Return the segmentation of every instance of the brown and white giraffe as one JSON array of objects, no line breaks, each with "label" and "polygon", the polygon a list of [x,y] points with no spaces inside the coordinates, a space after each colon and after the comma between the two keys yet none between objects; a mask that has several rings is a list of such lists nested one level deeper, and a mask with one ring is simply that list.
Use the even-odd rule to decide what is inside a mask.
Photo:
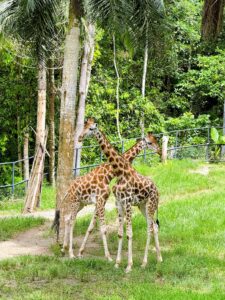
[{"label": "brown and white giraffe", "polygon": [[[138,154],[145,148],[149,148],[153,150],[161,156],[161,151],[160,147],[157,142],[157,140],[153,134],[149,132],[144,138],[137,141],[135,145],[128,150],[121,156],[131,163]],[[97,175],[97,179],[96,188],[100,187],[104,181],[104,186],[109,186],[110,182],[114,176],[113,170],[112,166],[108,163],[103,163],[102,165],[96,168],[90,173],[93,176]],[[92,219],[87,230],[83,241],[78,253],[78,257],[82,257],[88,238],[90,234],[93,230],[96,223],[97,217],[97,213],[96,208],[92,218]],[[102,214],[104,218],[105,204],[108,199],[110,193],[110,189],[108,187],[108,194],[104,199],[104,203],[98,196],[96,199],[96,207],[99,207],[100,210],[104,212]],[[104,178],[101,177],[104,176]],[[86,184],[89,185],[89,183]],[[101,187],[100,190],[101,192]]]},{"label": "brown and white giraffe", "polygon": [[[100,226],[103,242],[106,257],[111,260],[107,245],[105,219],[105,204],[109,196],[110,192],[109,184],[114,175],[112,166],[108,163],[104,163],[85,175],[77,178],[72,182],[60,206],[61,215],[65,216],[65,231],[63,247],[63,253],[69,245],[69,256],[73,258],[72,241],[72,229],[75,218],[78,211],[82,209],[86,205],[95,203],[95,211],[87,231],[83,242],[79,252],[78,257],[82,257],[83,252],[89,235],[93,229],[95,225],[98,216],[100,220]],[[160,154],[160,148],[155,137],[149,132],[146,137],[140,140],[130,149],[123,154],[126,160],[132,162],[134,158],[138,155],[143,148],[147,147],[152,149]],[[59,219],[59,211],[57,214]]]},{"label": "brown and white giraffe", "polygon": [[80,137],[80,141],[86,136],[91,135],[95,136],[102,150],[107,157],[113,169],[114,174],[118,179],[118,184],[112,189],[116,197],[116,203],[118,208],[119,220],[119,227],[118,231],[119,241],[116,263],[115,267],[119,267],[121,260],[123,229],[123,216],[125,211],[128,245],[128,264],[125,272],[131,271],[133,263],[132,254],[132,205],[137,205],[146,218],[147,222],[147,238],[142,267],[145,267],[147,263],[149,247],[150,243],[151,229],[153,230],[158,261],[162,261],[159,244],[158,235],[158,227],[157,223],[154,219],[154,214],[158,207],[159,198],[159,194],[155,185],[150,179],[139,174],[133,169],[129,162],[122,157],[117,152],[108,141],[103,133],[98,129],[97,125],[93,119],[89,119],[86,123],[83,132]]}]

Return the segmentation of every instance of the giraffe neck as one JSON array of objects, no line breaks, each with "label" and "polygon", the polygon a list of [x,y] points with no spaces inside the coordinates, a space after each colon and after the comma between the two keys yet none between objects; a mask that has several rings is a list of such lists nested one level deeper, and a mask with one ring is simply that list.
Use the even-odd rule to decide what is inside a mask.
[{"label": "giraffe neck", "polygon": [[146,144],[144,140],[142,139],[140,140],[132,147],[123,154],[123,158],[124,158],[131,163],[138,154],[145,148]]},{"label": "giraffe neck", "polygon": [[116,176],[123,175],[124,171],[125,170],[129,168],[129,163],[121,156],[118,153],[114,148],[109,142],[103,133],[99,130],[97,130],[94,134],[102,150],[106,156],[113,169]]}]

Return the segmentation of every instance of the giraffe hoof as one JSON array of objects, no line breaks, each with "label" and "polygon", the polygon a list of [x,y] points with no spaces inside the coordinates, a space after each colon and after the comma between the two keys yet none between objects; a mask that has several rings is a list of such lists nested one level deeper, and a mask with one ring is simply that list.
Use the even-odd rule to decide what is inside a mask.
[{"label": "giraffe hoof", "polygon": [[162,256],[158,256],[160,257],[157,257],[157,262],[161,263],[162,262],[163,262]]},{"label": "giraffe hoof", "polygon": [[126,270],[125,268],[125,273],[127,273],[131,272],[132,268],[132,266],[127,266]]},{"label": "giraffe hoof", "polygon": [[146,267],[147,263],[148,262],[143,262],[141,266],[141,268],[145,269],[144,268]]},{"label": "giraffe hoof", "polygon": [[73,253],[71,253],[70,255],[69,253],[69,258],[72,259],[75,257]]},{"label": "giraffe hoof", "polygon": [[109,262],[113,262],[113,260],[110,256],[108,257],[107,258]]},{"label": "giraffe hoof", "polygon": [[65,256],[65,249],[62,248],[60,251],[62,256]]},{"label": "giraffe hoof", "polygon": [[118,269],[119,267],[119,263],[117,263],[113,266]]},{"label": "giraffe hoof", "polygon": [[83,256],[80,252],[77,256],[78,259],[82,259],[83,257]]}]

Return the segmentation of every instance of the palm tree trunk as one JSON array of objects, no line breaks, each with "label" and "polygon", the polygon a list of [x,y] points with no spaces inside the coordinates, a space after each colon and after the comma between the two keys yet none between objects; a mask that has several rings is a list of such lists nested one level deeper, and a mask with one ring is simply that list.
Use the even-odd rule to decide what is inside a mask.
[{"label": "palm tree trunk", "polygon": [[[45,149],[44,143],[45,145],[46,127],[46,91],[47,87],[46,76],[46,71],[45,62],[42,60],[40,60],[38,68],[38,93],[37,114],[36,137],[36,153],[39,148]],[[25,205],[24,212],[30,211],[25,208],[27,207],[31,207],[30,212],[36,207],[40,205],[40,201],[42,182],[43,178],[44,166],[44,157],[36,161],[35,163],[35,159],[32,167],[34,179],[35,178],[39,179],[37,184],[38,188],[35,187],[35,195],[33,189],[34,188],[30,183],[28,186],[26,198],[27,202]],[[31,201],[35,206],[30,205]]]},{"label": "palm tree trunk", "polygon": [[47,88],[46,75],[46,70],[45,63],[42,61],[39,62],[38,79],[38,97],[37,114],[37,118],[36,137],[36,147],[39,143],[43,144],[44,140],[45,133],[46,117],[46,92]]},{"label": "palm tree trunk", "polygon": [[76,122],[75,136],[74,141],[75,139],[74,150],[75,148],[74,155],[75,176],[79,176],[80,172],[81,150],[82,142],[77,141],[82,131],[84,126],[85,112],[86,99],[90,80],[91,73],[91,69],[94,53],[94,46],[95,26],[92,24],[88,24],[86,37],[84,45],[84,50],[81,65],[81,70],[79,88],[79,103]]},{"label": "palm tree trunk", "polygon": [[54,65],[50,59],[49,64],[49,113],[49,156],[50,154],[49,161],[49,179],[50,183],[54,188],[55,184],[55,117],[54,119],[55,111],[55,97],[56,95],[54,81],[54,68],[53,70]]},{"label": "palm tree trunk", "polygon": [[120,76],[118,70],[116,56],[116,48],[115,35],[113,32],[113,58],[114,66],[116,73],[117,78],[116,93],[116,101],[117,105],[116,114],[116,120],[118,136],[120,141],[122,142],[122,139],[120,131],[120,124],[119,117],[120,107],[119,96],[120,80]]},{"label": "palm tree trunk", "polygon": [[[72,178],[72,174],[74,153],[74,138],[75,116],[76,101],[77,85],[77,81],[79,65],[80,37],[80,24],[78,19],[75,14],[72,4],[70,6],[69,26],[65,42],[64,59],[63,71],[61,100],[60,117],[59,140],[58,162],[57,175],[57,188],[56,205],[58,209]],[[61,242],[63,237],[64,217],[60,215],[60,223],[59,242]]]}]

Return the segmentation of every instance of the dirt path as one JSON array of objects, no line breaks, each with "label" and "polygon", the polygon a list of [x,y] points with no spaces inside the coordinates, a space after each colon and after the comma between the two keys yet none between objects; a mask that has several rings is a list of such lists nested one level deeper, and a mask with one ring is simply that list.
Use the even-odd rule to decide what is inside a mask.
[{"label": "dirt path", "polygon": [[[55,243],[55,240],[48,232],[54,218],[54,210],[50,211],[36,212],[27,216],[32,216],[36,217],[40,216],[52,221],[48,221],[43,225],[37,228],[34,228],[19,234],[14,238],[7,241],[0,242],[0,260],[14,257],[24,255],[51,255],[50,246]],[[94,211],[94,206],[88,206],[79,212],[78,217],[82,217],[91,213]],[[112,203],[106,203],[106,210],[109,211],[114,209],[115,205]],[[75,237],[75,243],[79,245],[83,237]],[[91,236],[90,241],[90,246],[93,247],[94,245],[94,240]]]},{"label": "dirt path", "polygon": [[[0,215],[0,218],[20,217],[22,216],[25,217],[42,217],[52,221],[53,219],[54,221],[55,211],[54,209],[50,209],[52,210],[41,211],[37,211],[33,213],[21,215],[21,212],[20,214],[6,215]],[[93,213],[94,211],[94,207],[93,205],[89,205],[85,207],[78,213],[78,217],[82,217]],[[115,204],[110,202],[106,203],[106,210],[109,211],[113,210],[115,208]]]}]

